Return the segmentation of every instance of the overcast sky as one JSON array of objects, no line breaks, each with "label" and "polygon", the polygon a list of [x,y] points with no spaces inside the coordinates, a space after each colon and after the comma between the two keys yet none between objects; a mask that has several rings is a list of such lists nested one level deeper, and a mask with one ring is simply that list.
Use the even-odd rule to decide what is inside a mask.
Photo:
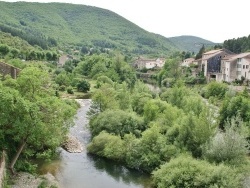
[{"label": "overcast sky", "polygon": [[[249,25],[250,12],[248,0],[232,0],[228,1],[224,0],[23,0],[21,1],[34,2],[65,2],[69,3],[89,5],[107,9],[117,13],[146,30],[152,32],[168,37],[184,35],[191,35],[203,38],[215,42],[223,42],[224,40],[246,36],[250,35],[250,23]],[[6,1],[17,1],[15,0],[3,0]]]}]

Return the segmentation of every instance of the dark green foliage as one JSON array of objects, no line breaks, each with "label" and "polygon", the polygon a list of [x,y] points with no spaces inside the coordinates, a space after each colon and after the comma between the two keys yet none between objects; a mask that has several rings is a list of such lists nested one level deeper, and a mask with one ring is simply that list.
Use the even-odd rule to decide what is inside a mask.
[{"label": "dark green foliage", "polygon": [[202,58],[203,53],[205,52],[205,48],[204,44],[203,44],[195,58],[196,60]]},{"label": "dark green foliage", "polygon": [[68,87],[67,89],[67,93],[70,94],[74,94],[73,88],[72,87]]},{"label": "dark green foliage", "polygon": [[158,188],[164,188],[168,187],[175,188],[187,187],[194,188],[205,188],[224,187],[237,188],[241,187],[241,181],[240,183],[241,178],[234,169],[226,166],[222,164],[218,166],[213,165],[205,161],[197,160],[187,156],[180,156],[180,157],[170,160],[170,162],[165,164],[161,166],[161,168],[153,172],[153,180],[155,184]]},{"label": "dark green foliage", "polygon": [[6,45],[0,45],[0,53],[2,56],[3,57],[8,54],[10,50],[8,46]]},{"label": "dark green foliage", "polygon": [[77,85],[77,90],[81,92],[88,92],[90,89],[90,85],[88,81],[84,80],[80,81]]},{"label": "dark green foliage", "polygon": [[2,22],[2,24],[0,24],[0,29],[2,32],[9,33],[13,36],[17,36],[25,40],[31,45],[37,45],[44,49],[47,49],[48,47],[48,45],[55,46],[56,42],[55,39],[50,38],[49,42],[42,34],[36,31],[27,30],[25,31],[12,27],[5,25],[4,26]]},{"label": "dark green foliage", "polygon": [[235,53],[241,53],[246,52],[250,50],[250,34],[247,38],[246,36],[235,39],[235,38],[227,40],[224,41],[223,46],[225,48]]}]

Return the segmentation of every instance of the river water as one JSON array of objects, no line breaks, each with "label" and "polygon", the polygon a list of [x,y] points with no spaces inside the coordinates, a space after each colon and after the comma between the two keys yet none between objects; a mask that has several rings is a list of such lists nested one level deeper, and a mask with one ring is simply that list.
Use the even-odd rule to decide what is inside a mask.
[{"label": "river water", "polygon": [[89,142],[91,137],[90,133],[87,128],[88,122],[86,115],[91,103],[90,99],[80,99],[77,101],[81,104],[81,108],[78,110],[75,121],[75,125],[70,129],[70,133],[78,139],[82,144],[85,150],[81,153],[70,153],[60,148],[60,159],[51,162],[47,164],[43,164],[40,168],[40,174],[50,173],[54,175],[59,182],[61,188],[67,188],[150,188],[150,180],[149,175],[139,172],[134,170],[128,169],[120,164],[116,163],[112,161],[91,155],[87,153],[86,147]]}]

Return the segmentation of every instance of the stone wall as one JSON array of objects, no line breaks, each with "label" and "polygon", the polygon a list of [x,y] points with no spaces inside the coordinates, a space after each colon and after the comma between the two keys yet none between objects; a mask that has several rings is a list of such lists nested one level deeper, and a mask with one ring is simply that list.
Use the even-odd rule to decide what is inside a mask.
[{"label": "stone wall", "polygon": [[11,75],[12,78],[15,79],[16,79],[17,75],[21,72],[21,69],[15,67],[5,63],[1,62],[0,63],[0,74],[2,74],[4,76],[8,74]]},{"label": "stone wall", "polygon": [[5,152],[3,151],[0,157],[1,157],[0,160],[0,188],[2,188],[5,175],[5,161],[6,163],[5,158]]}]

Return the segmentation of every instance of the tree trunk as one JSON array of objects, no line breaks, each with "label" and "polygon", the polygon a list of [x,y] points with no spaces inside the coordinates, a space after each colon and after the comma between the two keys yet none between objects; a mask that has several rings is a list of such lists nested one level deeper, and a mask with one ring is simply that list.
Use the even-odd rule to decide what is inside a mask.
[{"label": "tree trunk", "polygon": [[24,139],[23,140],[20,145],[16,154],[13,158],[10,164],[9,168],[12,174],[14,175],[15,174],[14,170],[14,166],[16,162],[19,157],[25,146],[27,141],[27,137]]}]

